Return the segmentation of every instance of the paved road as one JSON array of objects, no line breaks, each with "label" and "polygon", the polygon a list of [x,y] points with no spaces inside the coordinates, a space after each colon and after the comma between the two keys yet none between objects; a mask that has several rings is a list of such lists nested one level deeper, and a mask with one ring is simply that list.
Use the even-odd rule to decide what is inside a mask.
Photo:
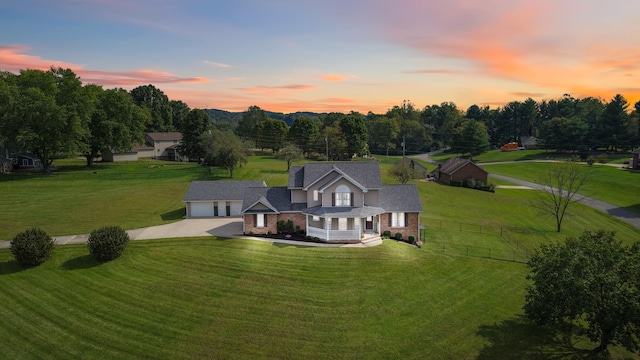
[{"label": "paved road", "polygon": [[[248,237],[243,235],[242,222],[242,218],[205,218],[201,219],[187,219],[168,224],[137,229],[127,230],[131,240],[142,240],[183,237],[220,236],[224,237],[248,239],[292,245],[298,245],[322,247],[368,247],[380,245],[383,240],[377,239],[355,244],[330,244],[301,242],[253,237]],[[60,236],[54,237],[56,244],[60,245],[73,244],[83,244],[87,242],[89,235],[87,234]],[[10,241],[0,241],[0,249],[5,248],[10,248]]]},{"label": "paved road", "polygon": [[[640,229],[640,215],[624,208],[592,198],[583,195],[577,194],[575,200],[579,201],[586,205],[606,213],[639,229]],[[516,184],[521,186],[525,186],[540,190],[542,186],[535,183],[496,174],[489,174],[491,177]],[[411,156],[413,157],[431,163],[437,163],[429,155],[438,153],[439,151],[428,153]],[[611,166],[620,167],[623,165],[617,164],[605,164]],[[502,162],[505,163],[517,163],[517,161],[512,161],[510,162]],[[549,160],[530,160],[533,161],[551,161]],[[497,162],[495,163],[486,163],[489,164],[502,164]]]}]

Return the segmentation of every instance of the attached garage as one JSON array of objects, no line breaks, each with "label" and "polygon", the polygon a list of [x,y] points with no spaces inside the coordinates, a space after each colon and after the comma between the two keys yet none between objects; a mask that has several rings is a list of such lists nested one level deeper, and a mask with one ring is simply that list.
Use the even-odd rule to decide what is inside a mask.
[{"label": "attached garage", "polygon": [[251,188],[262,187],[267,187],[264,181],[258,181],[193,181],[190,186],[183,200],[186,204],[186,217],[191,218],[214,217],[241,216],[243,204],[243,200],[247,191]]}]

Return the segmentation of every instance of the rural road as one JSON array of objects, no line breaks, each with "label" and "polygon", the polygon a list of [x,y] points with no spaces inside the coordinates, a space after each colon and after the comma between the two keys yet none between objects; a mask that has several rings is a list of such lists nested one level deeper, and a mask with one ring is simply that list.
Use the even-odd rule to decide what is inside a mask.
[{"label": "rural road", "polygon": [[[576,194],[575,200],[593,208],[606,213],[639,229],[640,229],[640,214],[631,211],[606,202],[582,195]],[[542,189],[541,185],[535,183],[514,178],[490,173],[489,175],[493,178],[513,183],[517,185],[524,186],[539,190]],[[435,152],[422,154],[411,156],[411,157],[431,163],[438,164],[429,156],[432,154],[438,153],[438,151]],[[515,161],[507,163],[516,163]],[[501,164],[499,163],[490,163],[493,164]]]}]

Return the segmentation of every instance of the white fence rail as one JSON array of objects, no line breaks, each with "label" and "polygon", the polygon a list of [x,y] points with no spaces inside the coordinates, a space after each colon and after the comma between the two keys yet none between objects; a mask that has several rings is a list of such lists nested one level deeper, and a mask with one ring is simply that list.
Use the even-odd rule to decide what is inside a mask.
[{"label": "white fence rail", "polygon": [[359,229],[353,230],[330,230],[312,227],[309,226],[306,231],[307,236],[316,237],[327,240],[360,240],[360,233]]}]

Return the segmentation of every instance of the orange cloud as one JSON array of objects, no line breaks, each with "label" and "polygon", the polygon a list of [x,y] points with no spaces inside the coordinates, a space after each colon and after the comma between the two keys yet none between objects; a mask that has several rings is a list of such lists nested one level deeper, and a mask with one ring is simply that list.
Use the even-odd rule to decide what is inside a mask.
[{"label": "orange cloud", "polygon": [[289,85],[273,86],[257,86],[249,88],[240,88],[243,92],[261,94],[269,96],[273,96],[287,92],[296,91],[305,91],[315,89],[318,87],[310,85],[294,84]]},{"label": "orange cloud", "polygon": [[39,57],[23,54],[30,49],[23,46],[0,46],[0,70],[15,72],[26,69],[48,70],[52,67],[56,67],[68,68],[73,71],[82,79],[83,83],[92,83],[105,86],[124,87],[130,87],[148,84],[187,83],[195,83],[208,82],[208,79],[199,77],[180,77],[167,72],[161,72],[147,69],[118,72],[114,72],[93,70],[87,70],[81,65],[59,61],[54,61],[43,59]]},{"label": "orange cloud", "polygon": [[341,82],[345,80],[345,76],[341,74],[325,74],[327,75],[323,75],[322,78],[324,81],[333,82]]}]

